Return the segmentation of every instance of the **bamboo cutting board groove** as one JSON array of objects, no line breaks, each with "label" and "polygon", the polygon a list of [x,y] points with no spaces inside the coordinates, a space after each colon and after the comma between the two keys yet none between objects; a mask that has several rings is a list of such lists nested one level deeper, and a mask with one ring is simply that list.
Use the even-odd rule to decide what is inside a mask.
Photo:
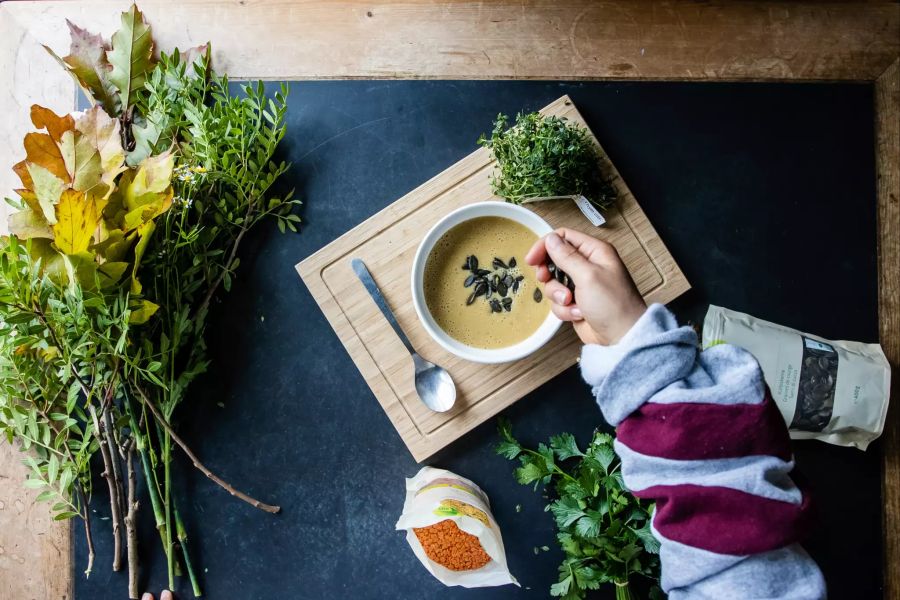
[{"label": "bamboo cutting board groove", "polygon": [[[415,459],[422,461],[575,363],[581,345],[568,324],[542,349],[521,361],[499,365],[482,365],[459,359],[440,348],[421,327],[412,304],[410,284],[411,265],[418,244],[434,223],[447,213],[466,204],[493,199],[488,180],[494,166],[489,150],[480,148],[298,264],[298,272]],[[594,228],[571,201],[551,201],[526,205],[555,227],[571,227],[607,240],[614,244],[647,302],[669,302],[689,289],[690,285],[603,150],[605,168],[619,192],[618,206],[606,213],[607,225]],[[354,274],[349,261],[357,257],[364,260],[414,347],[427,359],[448,369],[459,390],[455,407],[447,413],[433,413],[420,402],[414,388],[412,359]],[[567,95],[542,109],[543,114],[559,116],[588,127]]]}]

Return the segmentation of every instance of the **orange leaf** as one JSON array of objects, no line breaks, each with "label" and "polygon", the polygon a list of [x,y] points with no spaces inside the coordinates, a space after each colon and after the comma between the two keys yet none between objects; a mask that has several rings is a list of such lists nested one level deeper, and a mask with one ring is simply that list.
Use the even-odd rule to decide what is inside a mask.
[{"label": "orange leaf", "polygon": [[25,136],[24,142],[26,153],[26,161],[40,165],[64,181],[70,181],[70,177],[66,168],[60,149],[49,134],[39,133],[30,133]]},{"label": "orange leaf", "polygon": [[75,122],[71,115],[59,116],[49,109],[36,104],[31,106],[31,119],[34,125],[39,129],[46,129],[54,141],[59,142],[61,137],[64,132],[74,129]]},{"label": "orange leaf", "polygon": [[24,188],[31,189],[33,188],[33,182],[28,170],[26,160],[23,160],[17,163],[12,167],[13,171],[17,174],[22,182]]}]

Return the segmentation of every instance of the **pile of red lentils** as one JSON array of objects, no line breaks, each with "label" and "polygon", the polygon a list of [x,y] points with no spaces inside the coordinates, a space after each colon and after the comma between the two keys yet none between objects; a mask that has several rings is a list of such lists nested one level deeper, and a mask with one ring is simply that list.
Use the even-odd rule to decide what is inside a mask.
[{"label": "pile of red lentils", "polygon": [[476,570],[483,567],[492,559],[483,549],[477,537],[461,530],[453,520],[447,519],[427,527],[413,529],[427,556],[432,561],[454,571]]}]

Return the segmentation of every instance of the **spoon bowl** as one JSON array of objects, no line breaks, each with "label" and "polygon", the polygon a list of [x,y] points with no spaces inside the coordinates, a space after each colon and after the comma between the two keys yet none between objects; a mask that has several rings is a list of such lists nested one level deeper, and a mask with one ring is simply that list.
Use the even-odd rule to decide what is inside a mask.
[{"label": "spoon bowl", "polygon": [[446,370],[426,360],[417,354],[413,354],[415,369],[415,388],[420,398],[427,407],[436,412],[446,412],[454,406],[456,398],[456,390],[454,382]]}]

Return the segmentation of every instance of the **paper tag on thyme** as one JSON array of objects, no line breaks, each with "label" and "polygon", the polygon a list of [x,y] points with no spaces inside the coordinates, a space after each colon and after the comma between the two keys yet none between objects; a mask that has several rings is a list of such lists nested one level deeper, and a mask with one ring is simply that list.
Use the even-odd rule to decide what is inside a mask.
[{"label": "paper tag on thyme", "polygon": [[582,195],[577,196],[573,196],[575,203],[587,219],[595,226],[600,226],[605,224],[606,220],[598,210],[591,204],[589,200]]}]

